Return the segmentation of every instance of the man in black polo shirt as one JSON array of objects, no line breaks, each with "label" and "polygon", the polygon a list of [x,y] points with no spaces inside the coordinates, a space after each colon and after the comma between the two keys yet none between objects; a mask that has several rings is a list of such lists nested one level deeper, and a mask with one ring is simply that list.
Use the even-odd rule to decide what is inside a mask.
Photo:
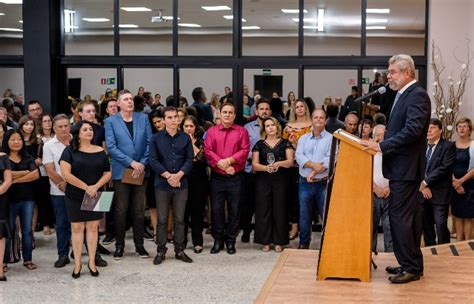
[{"label": "man in black polo shirt", "polygon": [[157,254],[153,262],[156,265],[160,264],[165,258],[167,249],[166,245],[167,241],[167,222],[170,205],[173,204],[175,258],[191,264],[192,260],[184,253],[185,227],[184,219],[188,192],[188,182],[186,176],[191,171],[194,155],[190,136],[178,130],[178,113],[176,108],[169,106],[163,109],[164,116],[165,130],[159,132],[153,135],[150,144],[150,164],[155,174],[155,192],[158,217],[157,234]]}]

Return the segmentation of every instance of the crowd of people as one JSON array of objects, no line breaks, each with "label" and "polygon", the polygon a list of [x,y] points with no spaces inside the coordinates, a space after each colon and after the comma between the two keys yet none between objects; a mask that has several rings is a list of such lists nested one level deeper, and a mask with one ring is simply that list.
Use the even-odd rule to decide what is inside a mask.
[{"label": "crowd of people", "polygon": [[[0,281],[5,281],[8,264],[23,260],[23,265],[30,270],[38,268],[33,259],[34,231],[42,230],[48,236],[55,228],[58,258],[53,266],[60,268],[70,263],[70,257],[74,258],[72,278],[80,278],[82,267],[81,260],[83,243],[88,251],[88,270],[92,276],[99,276],[97,268],[107,266],[100,254],[108,251],[101,246],[115,242],[114,260],[124,259],[126,230],[132,226],[135,252],[142,258],[150,257],[144,245],[144,239],[154,240],[158,249],[152,263],[156,265],[165,262],[168,243],[173,243],[176,259],[189,263],[194,261],[184,252],[188,246],[188,230],[193,251],[197,254],[204,252],[203,235],[206,221],[214,241],[210,254],[217,254],[225,248],[229,255],[237,253],[236,243],[241,229],[241,242],[249,242],[254,229],[254,242],[262,245],[262,250],[280,252],[293,240],[299,238],[299,249],[309,249],[313,224],[324,216],[332,132],[342,129],[380,148],[374,159],[373,202],[373,251],[377,251],[377,230],[381,221],[384,238],[384,251],[395,251],[400,247],[399,228],[389,212],[392,179],[384,173],[382,151],[390,150],[384,144],[385,129],[398,102],[397,94],[384,72],[373,89],[386,85],[389,93],[375,99],[368,106],[356,103],[358,88],[354,87],[344,103],[341,97],[326,97],[322,106],[317,106],[311,97],[297,98],[292,91],[284,102],[276,91],[268,100],[259,94],[249,95],[248,87],[244,85],[243,122],[236,123],[237,110],[229,87],[222,97],[214,93],[209,101],[202,87],[192,90],[192,104],[180,94],[178,98],[168,97],[163,104],[159,93],[154,95],[140,87],[136,95],[127,90],[116,92],[109,90],[97,101],[89,97],[71,100],[71,115],[44,113],[40,101],[32,100],[23,108],[22,102],[7,90],[0,106],[0,175],[0,260],[4,260],[0,272]],[[456,122],[457,141],[451,142],[442,138],[442,122],[432,117],[427,133],[426,151],[419,151],[426,165],[417,188],[417,198],[422,209],[422,228],[425,244],[431,245],[451,242],[447,222],[451,209],[457,241],[471,239],[474,214],[474,146],[471,141],[472,121],[465,117]],[[112,209],[106,213],[82,210],[81,206],[84,196],[95,197],[103,190],[114,191]],[[99,223],[105,216],[104,239],[99,239]],[[145,220],[145,209],[149,209],[150,223]],[[406,65],[400,64],[399,69],[403,72]]]}]

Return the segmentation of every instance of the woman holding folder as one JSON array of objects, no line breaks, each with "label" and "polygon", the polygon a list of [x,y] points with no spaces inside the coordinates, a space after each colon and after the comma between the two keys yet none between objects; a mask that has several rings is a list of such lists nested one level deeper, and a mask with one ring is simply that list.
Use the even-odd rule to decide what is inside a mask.
[{"label": "woman holding folder", "polygon": [[95,277],[99,275],[95,263],[95,257],[97,246],[99,221],[104,216],[102,212],[87,211],[81,210],[81,204],[86,194],[91,197],[95,197],[97,193],[111,178],[110,166],[104,150],[102,147],[91,144],[94,134],[93,127],[89,122],[81,121],[73,132],[73,138],[70,146],[65,149],[60,160],[61,173],[67,183],[65,191],[66,207],[68,217],[71,222],[72,244],[75,261],[74,270],[71,276],[75,279],[80,277],[82,265],[81,266],[82,247],[84,240],[84,230],[86,230],[86,241],[89,254],[88,267],[91,275]]}]

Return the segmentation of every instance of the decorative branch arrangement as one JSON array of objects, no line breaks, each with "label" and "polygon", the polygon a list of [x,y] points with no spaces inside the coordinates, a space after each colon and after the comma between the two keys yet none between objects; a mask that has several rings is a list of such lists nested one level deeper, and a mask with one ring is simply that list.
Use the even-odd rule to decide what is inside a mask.
[{"label": "decorative branch arrangement", "polygon": [[432,68],[434,73],[433,92],[433,98],[437,108],[432,112],[443,122],[443,138],[450,140],[455,131],[454,128],[459,112],[467,81],[470,76],[470,68],[473,57],[470,51],[470,40],[467,40],[467,60],[464,62],[458,59],[454,50],[453,54],[456,61],[460,63],[461,69],[459,76],[459,80],[457,81],[450,75],[447,77],[448,81],[447,86],[445,86],[444,80],[441,76],[446,67],[443,65],[441,52],[438,46],[432,40]]}]

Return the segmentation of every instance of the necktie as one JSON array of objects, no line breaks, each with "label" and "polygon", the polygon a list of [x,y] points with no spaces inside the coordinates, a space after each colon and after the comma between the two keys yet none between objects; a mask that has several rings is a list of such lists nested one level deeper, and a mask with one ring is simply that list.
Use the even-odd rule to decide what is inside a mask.
[{"label": "necktie", "polygon": [[427,173],[427,172],[431,159],[433,150],[434,144],[428,144],[428,150],[426,154],[426,160],[425,173],[425,177]]},{"label": "necktie", "polygon": [[395,107],[401,95],[401,93],[399,92],[397,92],[396,97],[395,97],[393,105],[390,112],[390,116],[392,114],[393,110]]}]

